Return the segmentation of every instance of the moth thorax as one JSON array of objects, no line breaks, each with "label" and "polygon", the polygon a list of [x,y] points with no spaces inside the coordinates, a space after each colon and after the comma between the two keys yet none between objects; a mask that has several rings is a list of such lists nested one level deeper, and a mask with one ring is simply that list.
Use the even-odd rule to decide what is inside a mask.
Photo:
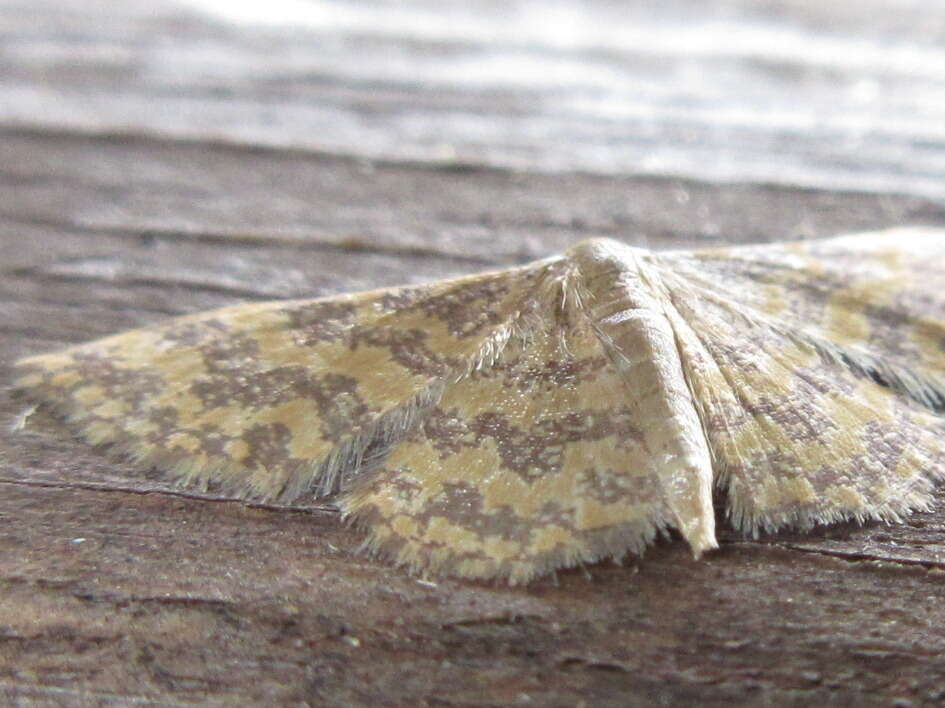
[{"label": "moth thorax", "polygon": [[648,251],[632,247],[611,239],[600,238],[583,241],[572,248],[570,253],[581,274],[581,283],[586,292],[587,310],[592,319],[600,323],[615,323],[627,318],[630,311],[643,309],[652,310],[659,309],[654,281],[656,277],[647,265]]}]

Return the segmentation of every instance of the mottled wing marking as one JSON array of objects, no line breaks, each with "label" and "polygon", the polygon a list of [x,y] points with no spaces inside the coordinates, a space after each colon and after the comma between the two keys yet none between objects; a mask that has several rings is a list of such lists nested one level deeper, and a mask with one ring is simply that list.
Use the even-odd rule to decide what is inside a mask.
[{"label": "mottled wing marking", "polygon": [[734,305],[745,306],[772,322],[827,348],[843,349],[854,365],[891,378],[892,383],[927,405],[945,410],[945,398],[938,392],[945,388],[945,234],[931,230],[902,228],[888,231],[812,241],[678,253],[665,256],[673,272]]},{"label": "mottled wing marking", "polygon": [[551,264],[547,263],[447,282],[314,300],[240,305],[188,317],[18,362],[22,376],[17,384],[35,398],[57,407],[91,443],[112,443],[140,462],[158,465],[186,483],[219,485],[223,490],[251,497],[292,500],[314,485],[320,494],[334,491],[360,466],[363,456],[373,454],[402,433],[437,398],[443,381],[489,359],[501,346]]},{"label": "mottled wing marking", "polygon": [[658,254],[599,239],[578,244],[562,258],[459,280],[317,300],[243,305],[188,317],[19,362],[19,388],[62,413],[91,443],[111,442],[138,460],[168,470],[180,480],[257,498],[285,500],[346,490],[340,504],[369,532],[369,545],[415,570],[522,582],[554,568],[639,551],[662,529],[678,528],[697,554],[715,545],[711,482],[728,490],[730,516],[747,532],[843,519],[894,518],[928,503],[930,483],[945,476],[945,240],[940,232],[902,231],[795,244]]},{"label": "mottled wing marking", "polygon": [[921,233],[904,238],[881,234],[816,242],[663,256],[658,258],[680,351],[714,456],[717,481],[729,491],[729,512],[737,526],[752,532],[847,519],[896,519],[911,510],[927,508],[931,481],[945,477],[945,420],[936,409],[943,393],[945,297],[940,287],[945,246]]},{"label": "mottled wing marking", "polygon": [[641,396],[651,382],[641,381],[629,387],[582,314],[565,319],[550,317],[531,331],[510,341],[494,365],[449,386],[433,411],[407,440],[393,448],[382,468],[343,500],[343,505],[370,533],[369,545],[417,571],[476,577],[505,577],[515,584],[555,568],[639,551],[672,520],[645,416],[640,414]]}]

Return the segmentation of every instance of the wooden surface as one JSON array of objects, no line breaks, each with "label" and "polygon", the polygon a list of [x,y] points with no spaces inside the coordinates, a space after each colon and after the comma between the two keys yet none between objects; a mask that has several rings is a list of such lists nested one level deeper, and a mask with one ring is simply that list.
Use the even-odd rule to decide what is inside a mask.
[{"label": "wooden surface", "polygon": [[[0,9],[0,380],[7,381],[11,360],[176,315],[249,300],[309,296],[453,276],[545,256],[587,236],[605,235],[656,248],[801,238],[908,223],[945,223],[934,162],[940,149],[926,127],[878,124],[910,146],[898,168],[867,142],[845,156],[806,139],[802,129],[781,136],[784,155],[806,155],[804,167],[778,180],[736,164],[734,182],[699,166],[714,143],[697,139],[687,158],[661,177],[625,158],[589,163],[603,137],[548,98],[555,86],[506,86],[409,76],[411,62],[438,77],[472,46],[488,60],[497,9],[484,2],[486,23],[466,39],[430,23],[419,41],[404,17],[383,35],[363,29],[386,26],[378,5],[332,5],[340,13],[318,26],[235,23],[173,3],[2,1]],[[899,525],[841,526],[748,540],[722,529],[722,549],[695,563],[679,539],[666,539],[639,563],[595,565],[517,589],[458,581],[424,582],[358,554],[359,534],[343,526],[330,505],[279,509],[190,494],[74,441],[59,425],[41,417],[17,431],[25,406],[3,392],[0,410],[0,693],[6,702],[45,705],[177,705],[181,704],[404,705],[919,705],[945,700],[945,493],[936,509]],[[898,25],[896,4],[873,1],[860,17],[796,2],[699,4],[732,25],[764,22],[815,38],[843,26],[876,47],[927,52],[943,24],[917,1]],[[537,95],[573,143],[561,151],[561,135],[536,133],[529,149],[504,120],[533,114]],[[820,91],[861,79],[872,69],[839,61],[831,77],[809,70]],[[496,56],[508,61],[509,46],[550,53],[546,38],[516,39],[509,28],[494,40]],[[437,148],[403,116],[408,112],[451,135],[453,151]],[[826,188],[829,174],[865,175],[886,159],[883,181],[846,179],[844,190]],[[718,141],[716,157],[730,159],[752,131],[730,125],[734,142]],[[909,74],[917,85],[942,79],[891,61],[874,71]],[[476,120],[508,133],[480,135],[481,151],[470,148]],[[581,44],[576,57],[620,55]],[[309,120],[335,112],[324,134]],[[514,142],[516,163],[494,156]],[[834,126],[859,125],[853,108]],[[456,12],[429,5],[423,18]],[[658,130],[650,136],[658,147],[672,141]],[[658,61],[652,76],[670,81]]]}]

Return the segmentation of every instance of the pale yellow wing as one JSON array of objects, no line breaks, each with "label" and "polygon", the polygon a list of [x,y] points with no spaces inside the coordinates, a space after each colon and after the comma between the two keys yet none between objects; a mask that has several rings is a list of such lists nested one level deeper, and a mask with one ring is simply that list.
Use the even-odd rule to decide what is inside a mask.
[{"label": "pale yellow wing", "polygon": [[930,407],[945,408],[945,319],[945,231],[915,227],[810,241],[667,254],[660,257],[674,275],[703,290],[709,298],[722,299],[730,306],[745,311],[814,344],[849,357],[847,364],[908,393]]},{"label": "pale yellow wing", "polygon": [[717,480],[729,493],[729,512],[736,525],[749,531],[851,519],[896,519],[909,511],[927,507],[931,483],[945,476],[945,420],[943,416],[945,357],[945,246],[935,233],[911,232],[847,237],[818,242],[655,256],[686,372],[713,454]]},{"label": "pale yellow wing", "polygon": [[649,347],[645,322],[630,333],[647,356],[624,357],[629,353],[605,347],[584,311],[562,312],[549,303],[543,321],[524,336],[512,338],[495,363],[447,387],[441,400],[412,435],[392,450],[377,472],[364,478],[352,493],[341,498],[344,510],[367,528],[370,548],[416,571],[479,578],[505,578],[517,584],[554,569],[642,551],[660,530],[675,526],[700,550],[715,546],[710,499],[690,503],[689,490],[699,474],[698,461],[678,454],[679,423],[666,414],[663,385]]},{"label": "pale yellow wing", "polygon": [[312,300],[240,305],[187,317],[18,362],[19,386],[32,398],[54,407],[88,442],[110,444],[143,463],[156,465],[184,482],[221,487],[226,492],[255,498],[293,500],[303,493],[327,494],[336,491],[361,465],[364,456],[377,454],[402,434],[439,396],[445,382],[488,360],[500,348],[554,265],[546,262],[523,268],[426,285]]},{"label": "pale yellow wing", "polygon": [[426,286],[319,300],[240,306],[185,318],[20,362],[22,387],[33,397],[57,407],[89,441],[113,444],[182,478],[250,496],[291,499],[308,490],[325,494],[356,485],[339,500],[346,511],[367,527],[371,545],[416,570],[522,582],[555,568],[640,551],[661,529],[678,528],[697,552],[715,546],[709,459],[674,351],[668,321],[650,308],[643,316],[597,321],[625,301],[624,288],[585,282],[589,272],[608,277],[623,274],[624,262],[600,257],[598,242],[563,258],[503,272]]}]

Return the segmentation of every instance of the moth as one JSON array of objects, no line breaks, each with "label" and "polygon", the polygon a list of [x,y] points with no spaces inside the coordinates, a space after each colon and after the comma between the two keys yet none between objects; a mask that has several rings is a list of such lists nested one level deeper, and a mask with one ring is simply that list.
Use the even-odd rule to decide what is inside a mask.
[{"label": "moth", "polygon": [[105,443],[185,484],[253,499],[290,502],[333,495],[344,514],[366,530],[368,548],[417,573],[524,582],[556,569],[639,553],[659,535],[676,530],[697,556],[717,546],[712,492],[722,497],[731,524],[748,534],[848,520],[893,520],[929,505],[932,485],[945,476],[945,231],[901,229],[815,241],[691,251],[655,252],[604,239],[584,241],[559,256],[518,267],[454,280],[317,299],[245,304],[185,317],[18,362],[18,387],[59,414],[90,444]]}]

